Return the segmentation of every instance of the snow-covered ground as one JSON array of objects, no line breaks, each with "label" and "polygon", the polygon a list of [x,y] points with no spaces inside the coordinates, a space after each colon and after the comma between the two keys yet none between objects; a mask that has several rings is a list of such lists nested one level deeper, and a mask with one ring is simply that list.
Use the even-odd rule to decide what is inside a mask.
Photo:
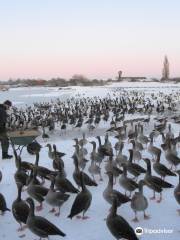
[{"label": "snow-covered ground", "polygon": [[[108,213],[110,205],[104,200],[102,194],[106,186],[108,180],[104,168],[105,163],[103,163],[102,168],[103,182],[99,181],[99,177],[96,178],[99,187],[88,187],[92,194],[92,203],[90,208],[87,213],[90,218],[84,221],[74,218],[71,220],[67,218],[76,195],[72,194],[69,200],[62,206],[60,218],[49,213],[50,207],[44,202],[44,210],[37,214],[45,217],[58,226],[61,230],[68,235],[64,239],[71,240],[110,240],[114,239],[107,228],[104,220]],[[163,190],[163,201],[160,203],[148,199],[152,196],[152,191],[144,186],[144,194],[147,198],[149,203],[147,213],[152,217],[148,220],[144,220],[142,214],[138,214],[139,222],[134,224],[131,220],[135,217],[129,203],[118,208],[118,213],[124,217],[134,228],[139,227],[150,229],[160,229],[173,230],[168,234],[144,234],[139,239],[146,240],[154,239],[159,240],[163,239],[172,240],[176,240],[180,239],[180,232],[179,216],[176,211],[178,206],[173,194],[174,189]],[[35,101],[43,101],[58,97],[65,100],[69,97],[77,97],[84,94],[84,97],[101,96],[102,97],[108,94],[112,94],[116,87],[121,87],[126,89],[130,87],[136,89],[147,92],[162,91],[169,93],[173,91],[180,91],[180,86],[171,84],[143,83],[140,90],[138,82],[133,85],[126,82],[121,84],[114,84],[106,87],[88,88],[78,87],[74,88],[68,92],[61,92],[63,90],[38,88],[34,89],[19,89],[13,89],[0,95],[0,102],[6,99],[13,100],[17,105],[24,104],[30,104]],[[50,135],[49,143],[56,143],[58,150],[67,154],[63,158],[68,178],[73,182],[72,173],[74,169],[73,161],[71,157],[74,151],[72,138],[76,136],[81,138],[83,133],[78,130],[69,130],[66,136],[60,136],[59,132]],[[17,190],[14,180],[15,166],[14,159],[1,161],[0,168],[3,174],[3,179],[0,185],[0,191],[6,198],[8,207],[10,208],[17,195]],[[10,212],[6,212],[4,216],[0,216],[0,239],[9,240],[11,239],[18,240],[20,234],[16,231],[19,226]],[[43,147],[40,153],[40,160],[39,164],[52,169],[52,161],[48,157],[48,149]],[[103,125],[92,134],[87,133],[87,141],[97,141],[94,136],[99,135],[103,136],[109,125]],[[35,161],[35,157],[28,154],[24,148],[22,155],[22,160],[33,162]],[[23,238],[27,240],[38,239],[27,228],[24,232],[27,235]],[[180,127],[176,124],[172,124],[172,130],[176,137],[179,133]],[[178,177],[167,177],[167,180],[176,186],[178,183]],[[126,141],[123,153],[129,156],[128,150],[133,146]],[[89,153],[86,159],[90,159],[89,156],[93,146],[89,143],[85,146]],[[122,192],[124,192],[117,181],[114,188]],[[142,156],[151,158],[146,149],[142,152]],[[163,153],[160,160],[168,166],[169,166]],[[112,135],[109,138],[113,146],[117,141]],[[160,136],[155,140],[155,145],[160,146],[161,142]],[[47,144],[40,136],[38,140],[42,146]],[[27,196],[27,193],[23,192],[22,197],[24,200]],[[55,236],[50,238],[55,240],[62,238]],[[85,169],[88,174],[89,161]],[[151,132],[147,125],[146,133]],[[140,164],[145,167],[144,163],[141,159]],[[49,186],[48,181],[45,186]]]}]

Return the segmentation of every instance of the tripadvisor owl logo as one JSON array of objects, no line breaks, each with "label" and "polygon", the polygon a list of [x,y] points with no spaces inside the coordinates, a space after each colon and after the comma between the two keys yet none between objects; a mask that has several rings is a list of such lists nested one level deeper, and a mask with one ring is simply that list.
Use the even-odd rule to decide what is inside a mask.
[{"label": "tripadvisor owl logo", "polygon": [[136,235],[138,235],[139,236],[143,234],[143,228],[139,227],[138,226],[135,230]]}]

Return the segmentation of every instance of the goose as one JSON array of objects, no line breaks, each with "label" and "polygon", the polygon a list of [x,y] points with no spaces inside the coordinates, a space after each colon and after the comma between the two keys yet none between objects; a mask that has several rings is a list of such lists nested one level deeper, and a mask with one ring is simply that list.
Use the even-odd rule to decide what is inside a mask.
[{"label": "goose", "polygon": [[84,122],[80,119],[79,119],[75,127],[75,128],[79,128],[79,132],[81,127],[82,127],[83,123]]},{"label": "goose", "polygon": [[66,135],[66,132],[67,126],[65,122],[63,124],[62,122],[61,128],[62,132],[61,130],[62,134],[65,133]]},{"label": "goose", "polygon": [[52,166],[55,171],[59,170],[60,166],[63,166],[63,170],[64,168],[64,161],[60,158],[56,157],[53,159]]},{"label": "goose", "polygon": [[156,157],[161,153],[161,149],[157,148],[158,147],[153,146],[153,138],[151,135],[150,138],[151,139],[149,145],[148,144],[148,149],[147,149],[150,154],[151,154],[153,158],[154,160],[154,155]]},{"label": "goose", "polygon": [[44,139],[48,139],[49,137],[49,135],[45,132],[45,128],[46,127],[42,126],[42,132],[43,130],[42,135],[43,140]]},{"label": "goose", "polygon": [[154,129],[153,128],[152,132],[150,132],[149,136],[150,142],[152,137],[152,142],[156,140],[156,138],[158,138],[161,133],[161,132],[158,131]]},{"label": "goose", "polygon": [[111,142],[109,140],[109,136],[107,133],[105,136],[105,140],[104,147],[107,149],[111,150],[112,148]]},{"label": "goose", "polygon": [[49,130],[49,131],[53,131],[55,128],[55,123],[52,115],[48,120]]},{"label": "goose", "polygon": [[105,164],[105,168],[106,172],[112,172],[114,177],[115,177],[115,183],[113,184],[116,184],[116,179],[119,175],[123,173],[123,171],[117,167],[116,161],[113,160],[113,156],[110,156],[106,165]]},{"label": "goose", "polygon": [[47,196],[48,190],[48,189],[42,186],[35,184],[34,185],[34,181],[36,177],[37,173],[36,169],[34,169],[33,179],[30,182],[27,187],[27,193],[28,193],[30,197],[34,198],[36,201],[40,203],[40,205],[36,207],[37,212],[38,211],[41,211],[43,207],[43,205],[42,204],[45,199],[46,194]]},{"label": "goose", "polygon": [[127,171],[133,175],[135,176],[133,177],[138,177],[140,174],[145,173],[146,173],[146,170],[142,167],[139,165],[135,163],[132,163],[133,157],[133,153],[134,153],[132,149],[129,149],[129,159],[126,163],[125,162]]},{"label": "goose", "polygon": [[141,152],[138,150],[137,151],[135,147],[135,143],[132,139],[131,141],[133,144],[133,159],[131,159],[135,162],[136,161],[140,161],[142,158]]},{"label": "goose", "polygon": [[121,142],[122,142],[120,138],[119,137],[118,142],[115,143],[114,148],[116,152],[116,157],[121,147]]},{"label": "goose", "polygon": [[146,147],[149,141],[149,138],[143,134],[143,125],[141,125],[140,128],[141,129],[140,132],[137,137],[138,141],[141,142],[141,143],[146,145]]},{"label": "goose", "polygon": [[107,132],[111,132],[115,131],[116,127],[116,123],[112,125],[111,124],[110,122],[111,127],[105,131]]},{"label": "goose", "polygon": [[78,158],[78,164],[81,169],[84,170],[88,161],[85,157],[84,159],[84,155],[81,151],[80,153],[79,145],[74,145],[75,149],[76,149],[73,155],[74,156],[75,154]]},{"label": "goose", "polygon": [[102,180],[101,169],[96,163],[95,160],[92,159],[91,162],[90,166],[88,168],[89,173],[90,173],[93,178],[94,182],[95,180],[94,174],[95,175],[99,175],[100,179],[101,182],[103,179]]},{"label": "goose", "polygon": [[129,141],[135,138],[137,138],[138,133],[137,130],[137,125],[135,125],[135,130],[133,130],[133,121],[131,121],[131,128],[128,132],[128,141],[131,142]]},{"label": "goose", "polygon": [[0,193],[0,211],[2,212],[2,216],[6,211],[11,211],[7,206],[6,200],[5,199],[2,193]]},{"label": "goose", "polygon": [[26,201],[29,204],[30,208],[29,214],[27,220],[27,226],[31,232],[40,237],[40,240],[43,238],[48,238],[49,240],[49,236],[54,235],[58,235],[63,237],[67,235],[64,233],[58,228],[53,224],[46,219],[40,216],[36,216],[34,212],[34,208],[35,208],[33,199],[31,198],[27,198]]},{"label": "goose", "polygon": [[166,152],[165,153],[165,157],[167,161],[171,164],[171,168],[169,169],[172,169],[174,165],[175,168],[175,170],[180,163],[180,159],[171,148],[171,145],[169,141],[168,145],[168,148]]},{"label": "goose", "polygon": [[[72,219],[75,216],[82,212],[83,213],[82,215],[82,219],[87,219],[88,217],[84,215],[89,208],[91,204],[92,199],[92,195],[90,191],[86,188],[86,186],[84,182],[84,176],[83,172],[80,172],[80,181],[82,190],[76,197],[74,201],[69,215],[68,214],[68,218]],[[76,216],[79,218],[81,218],[80,216]]]},{"label": "goose", "polygon": [[112,172],[107,172],[108,177],[109,179],[108,184],[103,193],[103,196],[106,201],[110,204],[112,205],[113,201],[113,198],[116,197],[117,201],[117,205],[118,207],[122,205],[121,204],[127,203],[127,202],[131,201],[131,199],[125,195],[124,195],[120,192],[114,189],[113,188],[113,176]]},{"label": "goose", "polygon": [[[116,115],[116,119],[115,120],[116,122],[120,122],[124,120],[125,116],[124,117],[124,112],[121,112],[122,115],[119,116],[119,115],[120,114]],[[127,127],[125,126],[127,125],[123,125],[123,128]]]},{"label": "goose", "polygon": [[42,147],[37,141],[34,141],[32,142],[31,143],[27,145],[27,152],[32,155],[37,153],[35,152],[38,152],[39,153]]},{"label": "goose", "polygon": [[126,191],[129,191],[130,192],[130,196],[131,196],[131,192],[135,190],[137,187],[138,189],[138,184],[134,181],[131,179],[127,177],[127,169],[125,163],[123,166],[123,172],[119,179],[119,182],[120,186],[124,188],[125,190],[125,194],[126,196]]},{"label": "goose", "polygon": [[[57,148],[55,144],[53,144],[54,156],[52,157],[56,158],[56,157],[61,159],[62,157],[66,155],[65,153],[57,151]],[[62,159],[62,161],[63,161],[63,160]]]},{"label": "goose", "polygon": [[112,117],[112,119],[110,123],[110,125],[115,125],[116,128],[116,122],[114,121],[114,117]]},{"label": "goose", "polygon": [[78,193],[79,191],[78,189],[73,186],[73,185],[66,177],[62,172],[62,171],[59,170],[55,178],[55,187],[60,191],[63,193],[69,192],[70,193]]},{"label": "goose", "polygon": [[166,128],[167,119],[165,117],[163,122],[159,124],[155,124],[154,126],[155,130],[159,131],[160,132],[164,131]]},{"label": "goose", "polygon": [[168,142],[166,141],[168,140],[170,140],[166,138],[164,133],[162,131],[161,135],[163,144],[164,143]]},{"label": "goose", "polygon": [[123,121],[123,126],[117,127],[116,126],[115,130],[118,134],[119,137],[115,137],[118,138],[119,140],[122,139],[124,140],[126,137],[126,132],[127,126]]},{"label": "goose", "polygon": [[117,201],[115,197],[113,201],[113,202],[109,215],[107,216],[106,223],[107,226],[112,235],[114,236],[116,240],[122,239],[123,238],[129,240],[138,240],[138,239],[133,229],[129,224],[122,216],[118,215],[117,214]]},{"label": "goose", "polygon": [[103,156],[96,151],[96,142],[95,141],[91,141],[93,142],[89,142],[93,145],[93,149],[90,155],[90,159],[93,160],[97,161],[95,162],[99,164],[99,168],[101,164],[103,159]]},{"label": "goose", "polygon": [[142,144],[143,143],[141,143],[136,140],[136,142],[133,138],[130,142],[131,144],[132,142],[133,148],[134,149],[138,151],[142,151],[144,148]]},{"label": "goose", "polygon": [[120,146],[118,154],[115,160],[119,166],[120,168],[121,166],[121,165],[127,162],[127,156],[122,154],[122,150],[124,146],[124,144],[125,143],[121,142],[121,146]]},{"label": "goose", "polygon": [[22,169],[21,164],[21,158],[19,155],[18,157],[16,153],[15,155],[16,156],[15,158],[17,169],[14,175],[14,177],[16,184],[22,184],[24,187],[27,183],[27,180],[29,176],[27,175],[26,171]]},{"label": "goose", "polygon": [[86,138],[85,137],[85,133],[83,133],[83,137],[80,141],[79,139],[79,145],[82,146],[87,144],[88,142]]},{"label": "goose", "polygon": [[144,219],[148,219],[150,218],[147,214],[146,216],[145,210],[146,210],[148,206],[148,202],[147,198],[143,195],[143,189],[144,181],[142,180],[140,180],[138,184],[139,191],[134,193],[134,195],[132,197],[131,203],[131,207],[133,210],[135,214],[135,218],[133,220],[134,222],[138,222],[139,221],[137,217],[137,212],[142,211],[144,212]]},{"label": "goose", "polygon": [[103,156],[103,157],[108,156],[113,156],[113,152],[111,147],[110,149],[107,144],[106,146],[104,145],[102,145],[100,136],[95,137],[98,139],[99,145],[98,150],[99,154]]},{"label": "goose", "polygon": [[36,174],[42,179],[42,183],[40,184],[44,184],[46,178],[47,180],[48,178],[48,176],[51,175],[55,175],[57,174],[53,171],[52,171],[45,167],[41,166],[39,166],[39,154],[37,151],[36,155],[36,159],[35,164],[31,167],[34,169],[35,167],[36,171]]},{"label": "goose", "polygon": [[59,211],[56,213],[55,214],[55,216],[59,216],[60,214],[60,209],[63,204],[67,201],[70,195],[63,193],[55,191],[54,187],[55,183],[55,178],[53,177],[51,177],[51,183],[50,188],[45,198],[45,200],[49,205],[53,207],[51,211],[49,212],[55,212],[55,206],[56,207],[58,207]]},{"label": "goose", "polygon": [[64,167],[63,166],[62,162],[60,161],[59,160],[57,164],[58,164],[57,168],[59,168],[56,170],[59,170],[55,172],[55,175],[54,172],[51,172],[54,174],[49,174],[53,176],[57,176],[58,174],[62,176],[64,178],[68,177],[67,176],[67,174]]},{"label": "goose", "polygon": [[[20,224],[20,229],[19,227],[18,231],[23,231],[26,226],[26,224],[30,209],[28,205],[25,201],[21,199],[21,194],[23,185],[21,184],[17,184],[18,191],[18,195],[16,199],[13,201],[12,206],[12,210],[13,216],[18,223]],[[22,223],[25,224],[23,228]]]},{"label": "goose", "polygon": [[90,125],[88,125],[89,132],[93,132],[93,131],[96,127],[92,124]]},{"label": "goose", "polygon": [[[178,184],[174,190],[174,196],[178,204],[180,205],[180,170],[177,170],[176,173],[178,174],[179,180]],[[180,216],[180,209],[177,210],[177,211],[179,214]]]},{"label": "goose", "polygon": [[48,145],[44,146],[48,148],[48,156],[50,159],[54,159],[54,151],[53,153],[51,144],[46,144]]},{"label": "goose", "polygon": [[153,168],[156,173],[161,176],[162,179],[164,180],[166,176],[176,176],[176,174],[170,170],[164,165],[161,163],[160,162],[160,158],[161,154],[160,153],[157,157],[156,161],[157,162],[153,163]]},{"label": "goose", "polygon": [[78,149],[78,153],[80,157],[83,157],[88,154],[88,152],[86,148],[84,148],[84,146],[83,142],[86,142],[88,140],[84,139],[78,140],[78,138],[74,138],[73,140],[75,141],[75,145],[74,146],[76,150],[75,153]]},{"label": "goose", "polygon": [[165,152],[168,148],[168,145],[171,143],[168,143],[172,140],[170,139],[165,137],[163,132],[161,133],[162,137],[162,142],[161,147]]},{"label": "goose", "polygon": [[97,125],[100,123],[101,119],[101,117],[99,113],[97,116],[96,114],[96,118],[94,120],[94,124]]},{"label": "goose", "polygon": [[164,181],[160,178],[156,176],[152,176],[151,173],[151,163],[149,159],[147,158],[143,158],[143,159],[145,162],[147,166],[147,171],[145,175],[144,180],[145,184],[151,189],[153,190],[154,194],[152,198],[150,198],[151,200],[155,199],[155,192],[156,192],[160,193],[160,197],[157,201],[159,204],[162,200],[162,192],[163,188],[173,188],[173,185],[165,181]]},{"label": "goose", "polygon": [[73,156],[74,155],[79,153],[79,142],[78,138],[74,138],[73,140],[75,141],[75,144],[72,146],[76,148],[75,149]]},{"label": "goose", "polygon": [[[80,186],[81,186],[80,176],[80,172],[78,164],[78,160],[77,156],[73,156],[74,161],[75,169],[73,173],[73,178],[77,185]],[[90,178],[86,173],[82,172],[83,176],[83,178],[85,185],[92,186],[97,186],[97,183]]]},{"label": "goose", "polygon": [[[61,167],[63,168],[62,171],[64,168],[64,161],[62,160],[61,155],[59,155],[56,149],[56,145],[53,145],[54,152],[52,153],[54,153],[53,164],[52,162],[53,167],[55,170],[59,170],[60,166]],[[64,172],[66,175],[65,169]]]},{"label": "goose", "polygon": [[13,147],[13,151],[15,158],[15,163],[17,170],[20,166],[21,170],[23,170],[24,172],[28,172],[26,171],[31,170],[32,166],[32,164],[28,162],[24,161],[22,161],[21,156],[17,154],[17,152],[14,147],[15,146],[11,146]]},{"label": "goose", "polygon": [[166,139],[173,139],[174,138],[174,134],[172,132],[171,128],[171,124],[169,124],[168,127],[168,132],[166,134]]},{"label": "goose", "polygon": [[122,131],[118,132],[118,135],[115,136],[116,140],[117,138],[119,142],[117,142],[116,144],[116,148],[115,149],[117,148],[118,150],[119,145],[118,147],[120,141],[121,143],[121,141],[125,141],[127,136],[126,135],[126,130],[124,131],[120,132]]},{"label": "goose", "polygon": [[66,154],[64,153],[59,152],[56,150],[56,146],[54,143],[53,147],[54,151],[52,151],[52,147],[51,144],[47,144],[46,147],[48,147],[48,155],[50,159],[54,159],[55,157],[60,158],[64,156]]},{"label": "goose", "polygon": [[87,155],[88,153],[87,149],[84,147],[83,146],[85,145],[79,144],[80,146],[79,152],[83,157]]}]

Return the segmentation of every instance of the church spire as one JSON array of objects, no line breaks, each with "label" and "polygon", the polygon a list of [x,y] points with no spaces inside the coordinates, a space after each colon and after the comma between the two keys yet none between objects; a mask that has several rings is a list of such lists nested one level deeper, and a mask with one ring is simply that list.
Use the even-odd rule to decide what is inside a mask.
[{"label": "church spire", "polygon": [[165,56],[164,59],[163,65],[162,76],[162,80],[168,80],[169,78],[169,62],[167,56]]}]

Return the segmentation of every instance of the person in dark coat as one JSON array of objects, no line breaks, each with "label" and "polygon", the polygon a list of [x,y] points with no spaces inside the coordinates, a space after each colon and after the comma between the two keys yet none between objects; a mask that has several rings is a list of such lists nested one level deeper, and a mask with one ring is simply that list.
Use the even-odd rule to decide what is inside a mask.
[{"label": "person in dark coat", "polygon": [[12,106],[12,105],[11,101],[7,100],[2,104],[0,104],[0,139],[2,151],[2,159],[9,159],[13,157],[13,156],[8,154],[9,145],[9,141],[7,135],[7,131],[6,127],[7,117],[8,116],[6,111]]}]

